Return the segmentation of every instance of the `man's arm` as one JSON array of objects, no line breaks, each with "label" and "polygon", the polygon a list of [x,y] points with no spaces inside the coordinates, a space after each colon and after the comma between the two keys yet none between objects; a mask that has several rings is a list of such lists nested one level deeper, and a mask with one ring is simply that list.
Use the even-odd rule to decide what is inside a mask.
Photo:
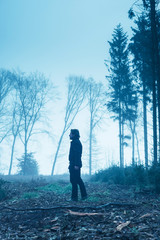
[{"label": "man's arm", "polygon": [[81,161],[81,155],[82,151],[81,146],[78,142],[74,142],[73,146],[72,144],[73,149],[74,161],[74,166],[75,170],[78,170],[81,166],[80,167]]}]

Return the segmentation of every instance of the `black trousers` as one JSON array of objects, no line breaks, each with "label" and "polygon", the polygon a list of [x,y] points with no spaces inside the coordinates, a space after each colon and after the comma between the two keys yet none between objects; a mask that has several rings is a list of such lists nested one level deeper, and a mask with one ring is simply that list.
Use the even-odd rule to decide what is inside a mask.
[{"label": "black trousers", "polygon": [[82,199],[83,198],[87,196],[86,190],[83,180],[81,178],[81,170],[79,169],[77,170],[73,168],[75,167],[71,167],[69,168],[70,174],[70,181],[72,185],[72,194],[71,198],[74,200],[78,200],[78,184],[80,189],[81,195]]}]

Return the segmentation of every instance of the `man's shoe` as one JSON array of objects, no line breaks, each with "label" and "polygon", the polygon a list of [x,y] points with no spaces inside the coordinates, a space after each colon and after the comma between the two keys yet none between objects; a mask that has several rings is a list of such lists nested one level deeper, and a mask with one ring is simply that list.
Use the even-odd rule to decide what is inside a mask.
[{"label": "man's shoe", "polygon": [[76,201],[77,203],[78,199],[79,198],[71,198],[72,201]]},{"label": "man's shoe", "polygon": [[80,199],[82,200],[86,200],[87,199],[87,195],[85,196],[84,196]]}]

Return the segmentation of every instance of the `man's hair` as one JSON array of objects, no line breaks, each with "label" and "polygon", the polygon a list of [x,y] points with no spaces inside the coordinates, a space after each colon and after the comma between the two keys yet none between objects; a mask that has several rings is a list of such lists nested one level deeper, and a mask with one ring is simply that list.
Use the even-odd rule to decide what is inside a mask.
[{"label": "man's hair", "polygon": [[79,139],[80,137],[79,130],[77,129],[71,129],[71,132],[74,136],[74,138]]}]

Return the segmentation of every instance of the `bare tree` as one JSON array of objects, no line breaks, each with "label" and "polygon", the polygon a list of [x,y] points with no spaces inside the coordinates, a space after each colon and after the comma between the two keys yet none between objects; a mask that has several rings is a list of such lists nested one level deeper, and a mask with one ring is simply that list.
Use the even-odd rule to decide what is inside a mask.
[{"label": "bare tree", "polygon": [[100,83],[95,83],[93,79],[91,78],[89,79],[88,88],[88,98],[90,117],[90,121],[89,144],[89,175],[93,174],[92,173],[92,153],[93,135],[94,130],[98,124],[100,124],[101,121],[103,116],[104,116],[104,110],[103,105],[104,107],[104,102],[103,85]]},{"label": "bare tree", "polygon": [[7,106],[9,95],[11,91],[12,87],[12,75],[10,71],[4,69],[0,69],[0,144],[9,133],[10,132],[10,128],[8,114],[8,106]]},{"label": "bare tree", "polygon": [[13,95],[12,101],[13,100],[12,116],[11,131],[13,138],[11,152],[10,165],[8,175],[11,175],[11,173],[13,162],[14,150],[17,137],[18,136],[20,132],[19,132],[20,130],[21,122],[23,114],[22,113],[22,109],[18,101],[17,94],[16,92],[14,97]]},{"label": "bare tree", "polygon": [[80,107],[81,107],[86,95],[87,89],[87,85],[83,77],[73,76],[71,76],[67,79],[68,83],[68,88],[67,101],[65,109],[65,111],[64,126],[62,132],[62,133],[59,139],[57,148],[54,159],[52,168],[51,175],[55,174],[54,173],[55,166],[62,141],[63,137],[66,132],[70,127],[79,111],[80,111]]},{"label": "bare tree", "polygon": [[49,81],[43,74],[37,73],[33,73],[29,75],[27,75],[21,72],[22,73],[15,74],[15,86],[19,99],[20,105],[21,123],[20,127],[19,136],[21,140],[24,145],[24,160],[25,158],[24,165],[24,175],[25,173],[25,166],[27,159],[28,147],[28,143],[32,135],[35,134],[35,124],[41,120],[42,114],[41,116],[42,111],[45,106],[48,99],[48,95],[50,90],[50,86]]}]

